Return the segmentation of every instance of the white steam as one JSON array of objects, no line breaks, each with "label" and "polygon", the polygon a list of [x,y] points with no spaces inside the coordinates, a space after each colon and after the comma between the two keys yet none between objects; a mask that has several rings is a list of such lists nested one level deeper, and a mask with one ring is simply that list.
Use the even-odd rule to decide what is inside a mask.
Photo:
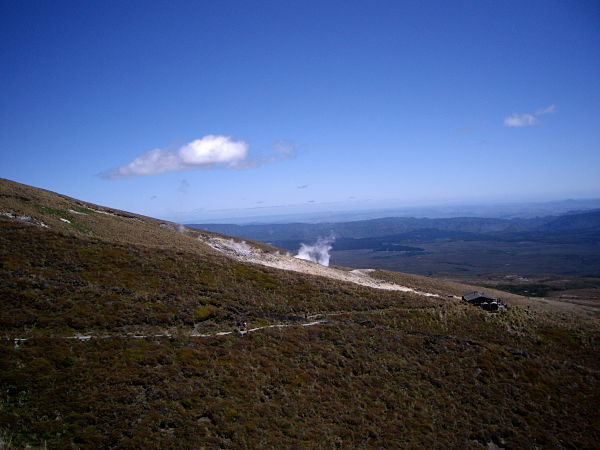
[{"label": "white steam", "polygon": [[332,244],[336,238],[330,237],[326,238],[319,238],[314,245],[308,245],[304,243],[301,243],[298,253],[295,258],[314,262],[324,266],[329,266],[330,256],[329,252],[332,248]]},{"label": "white steam", "polygon": [[238,254],[243,255],[249,255],[253,254],[253,252],[250,246],[244,241],[240,242],[241,243],[235,242],[232,238],[229,242],[230,248]]}]

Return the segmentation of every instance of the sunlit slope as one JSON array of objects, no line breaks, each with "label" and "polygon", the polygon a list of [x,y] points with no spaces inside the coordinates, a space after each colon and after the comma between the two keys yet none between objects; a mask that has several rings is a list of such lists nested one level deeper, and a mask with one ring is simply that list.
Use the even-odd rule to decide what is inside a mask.
[{"label": "sunlit slope", "polygon": [[[375,273],[416,289],[438,293],[438,298],[405,291],[377,289],[316,275],[250,263],[212,248],[200,231],[179,233],[176,225],[83,202],[3,180],[0,193],[0,260],[0,447],[95,448],[484,448],[492,444],[508,448],[593,448],[600,439],[597,410],[600,372],[599,323],[589,316],[529,311],[515,306],[500,314],[491,314],[447,296],[458,292],[424,277]],[[266,254],[277,250],[263,245]]]},{"label": "sunlit slope", "polygon": [[[223,253],[208,245],[216,238],[242,240],[218,234],[190,228],[185,228],[177,224],[85,202],[59,194],[2,179],[0,183],[0,213],[2,218],[36,228],[73,236],[84,240],[99,241],[182,251],[199,255],[213,255],[217,257]],[[418,291],[434,293],[441,296],[454,295],[458,296],[479,287],[441,281],[422,276],[385,271],[379,271],[372,276],[396,283]],[[546,299],[533,299],[498,291],[492,292],[512,304],[535,309],[559,312],[570,311],[578,313],[596,313],[593,309]],[[269,265],[268,259],[276,259],[275,253],[284,251],[261,242],[247,240],[249,244],[265,255],[263,263]],[[327,271],[316,268],[304,271],[307,275],[311,273],[327,277]],[[298,265],[292,261],[285,264],[270,264],[271,266],[289,268]],[[255,258],[249,262],[262,263]],[[333,278],[345,278],[338,276]]]},{"label": "sunlit slope", "polygon": [[[178,224],[90,203],[45,190],[0,178],[0,214],[5,213],[4,218],[9,218],[8,214],[22,218],[21,222],[61,233],[74,235],[80,238],[87,237],[118,243],[147,246],[201,253],[217,253],[197,237],[206,236],[223,236],[216,233],[187,229]],[[251,241],[255,245],[270,251],[275,251],[275,248],[266,244]]]},{"label": "sunlit slope", "polygon": [[[45,327],[54,334],[93,332],[110,329],[130,332],[142,330],[173,328],[184,330],[216,328],[218,323],[232,327],[240,321],[264,321],[275,315],[306,315],[335,310],[369,309],[399,305],[404,302],[426,305],[432,302],[417,295],[375,291],[356,284],[309,274],[264,267],[238,260],[206,244],[218,240],[227,242],[232,238],[196,230],[182,230],[175,224],[95,205],[5,180],[1,184],[0,213],[2,269],[5,273],[3,292],[5,302],[0,324],[12,335],[26,336]],[[277,249],[266,244],[247,241],[262,254],[277,253]]]},{"label": "sunlit slope", "polygon": [[527,297],[488,287],[442,280],[421,275],[382,270],[378,270],[371,273],[372,277],[390,282],[444,296],[452,295],[460,297],[466,293],[477,290],[501,299],[510,306],[523,308],[531,311],[555,313],[568,313],[591,316],[596,318],[600,317],[600,305],[591,301],[589,305],[572,303],[549,297]]}]

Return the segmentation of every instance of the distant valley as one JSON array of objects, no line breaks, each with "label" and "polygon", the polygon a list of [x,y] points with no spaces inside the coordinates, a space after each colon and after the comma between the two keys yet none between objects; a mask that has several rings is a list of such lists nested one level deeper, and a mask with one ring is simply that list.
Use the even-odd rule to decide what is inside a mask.
[{"label": "distant valley", "polygon": [[592,275],[600,271],[600,209],[563,215],[526,219],[464,218],[438,219],[416,218],[389,218],[350,222],[309,224],[300,223],[263,225],[196,224],[190,226],[267,242],[294,252],[302,244],[324,236],[334,237],[331,259],[332,264],[356,267],[370,267],[411,272],[428,275],[478,275],[490,272],[538,274]]},{"label": "distant valley", "polygon": [[[263,225],[197,224],[191,226],[213,231],[264,241],[292,252],[296,252],[302,243],[310,243],[323,236],[336,237],[332,243],[331,264],[358,268],[367,267],[420,274],[445,279],[464,281],[498,287],[524,295],[561,295],[565,292],[576,297],[578,292],[572,293],[572,289],[585,289],[586,297],[600,298],[600,209],[554,216],[506,219],[465,217],[444,219],[416,218],[388,218],[348,222],[311,224],[299,223]],[[531,282],[513,281],[519,278],[512,275],[533,277]]]}]

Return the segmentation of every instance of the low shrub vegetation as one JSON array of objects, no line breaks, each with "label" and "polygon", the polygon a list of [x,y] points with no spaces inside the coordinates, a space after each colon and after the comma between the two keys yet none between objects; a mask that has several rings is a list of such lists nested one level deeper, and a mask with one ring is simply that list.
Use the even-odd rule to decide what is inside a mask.
[{"label": "low shrub vegetation", "polygon": [[[458,285],[383,271],[378,276],[442,295],[430,298],[407,292],[376,290],[313,276],[239,263],[220,255],[197,240],[197,234],[178,233],[150,219],[118,212],[86,213],[76,201],[10,185],[3,209],[34,215],[46,222],[70,209],[87,214],[80,219],[94,233],[90,236],[68,227],[45,228],[0,217],[0,447],[15,448],[483,448],[493,445],[503,448],[595,448],[600,438],[598,416],[600,360],[598,320],[592,317],[536,312],[516,307],[495,315],[446,296],[458,293]],[[241,321],[262,329],[244,334],[237,332]],[[132,223],[141,229],[136,235]]]}]

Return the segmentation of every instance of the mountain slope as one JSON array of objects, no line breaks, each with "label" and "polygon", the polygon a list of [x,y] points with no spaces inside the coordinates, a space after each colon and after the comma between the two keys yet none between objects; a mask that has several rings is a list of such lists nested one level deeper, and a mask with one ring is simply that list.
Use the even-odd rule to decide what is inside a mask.
[{"label": "mountain slope", "polygon": [[564,231],[600,231],[600,210],[595,210],[593,211],[563,215],[541,226],[540,229],[543,230],[559,232]]},{"label": "mountain slope", "polygon": [[377,289],[325,276],[255,264],[275,256],[278,249],[249,241],[254,260],[214,248],[217,241],[235,248],[232,238],[199,231],[178,231],[174,224],[90,204],[4,180],[0,184],[0,332],[0,390],[0,446],[20,448],[31,446],[103,448],[286,447],[432,447],[483,448],[491,443],[506,447],[593,447],[598,439],[599,326],[593,317],[512,308],[495,316],[446,296],[462,289],[433,280],[393,273],[373,274],[419,291],[437,293],[436,298],[409,291]]},{"label": "mountain slope", "polygon": [[253,225],[207,225],[209,230],[232,233],[248,238],[259,239],[295,252],[302,243],[310,243],[325,236],[335,237],[332,247],[331,260],[333,264],[356,267],[366,267],[416,273],[439,277],[486,276],[491,273],[509,275],[513,274],[587,276],[596,274],[600,269],[600,217],[596,211],[570,213],[559,217],[544,217],[532,219],[493,219],[471,218],[436,219],[392,218],[342,223]]},{"label": "mountain slope", "polygon": [[499,232],[507,230],[514,231],[521,231],[534,229],[553,219],[553,217],[547,217],[531,219],[507,219],[468,217],[441,218],[388,217],[388,218],[361,220],[349,222],[315,223],[263,224],[236,225],[232,224],[192,224],[188,226],[212,231],[269,241],[274,240],[294,240],[312,238],[316,235],[324,235],[333,234],[337,237],[344,238],[374,238],[422,230],[433,230],[464,233],[482,233]]}]

